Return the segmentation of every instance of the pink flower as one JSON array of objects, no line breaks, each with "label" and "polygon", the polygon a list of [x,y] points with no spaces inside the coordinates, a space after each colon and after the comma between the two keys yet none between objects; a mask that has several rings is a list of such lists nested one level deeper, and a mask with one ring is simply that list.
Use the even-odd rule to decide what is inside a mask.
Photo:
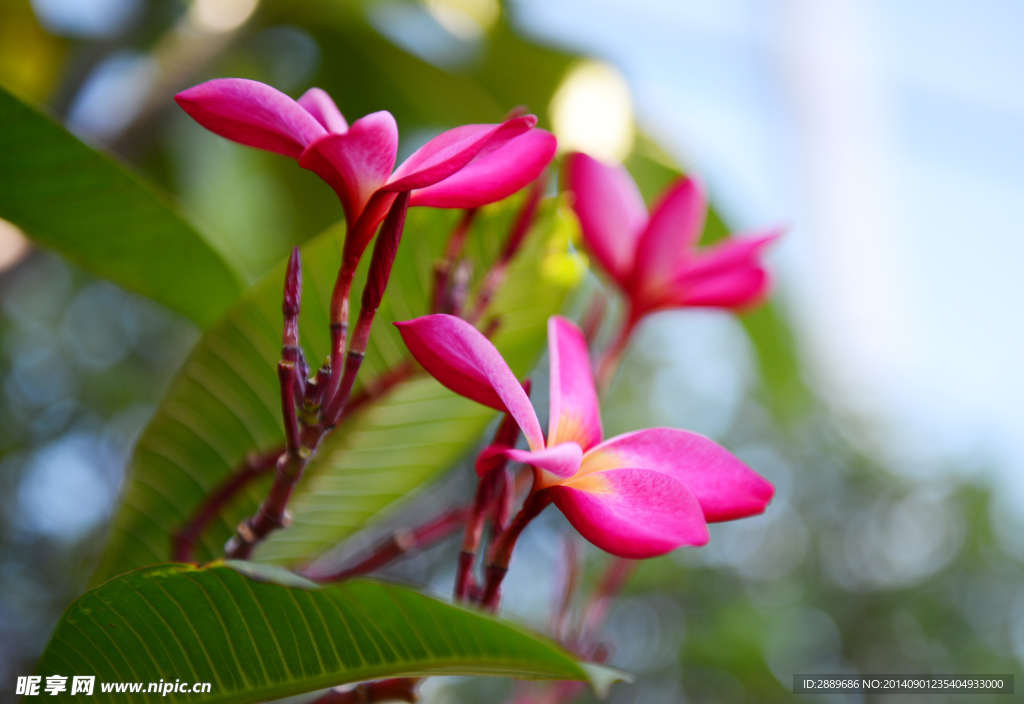
[{"label": "pink flower", "polygon": [[609,166],[581,153],[566,156],[567,187],[575,193],[574,208],[580,220],[584,240],[595,258],[628,296],[630,304],[630,327],[648,313],[663,309],[692,306],[743,309],[761,302],[769,287],[769,277],[760,260],[762,250],[782,233],[775,231],[741,239],[730,238],[704,249],[696,248],[706,219],[707,203],[702,184],[694,178],[683,178],[668,187],[658,198],[649,215],[635,182],[624,168]]},{"label": "pink flower", "polygon": [[349,125],[327,93],[314,87],[296,101],[266,84],[244,79],[215,79],[177,94],[177,103],[202,126],[231,140],[298,159],[300,166],[317,172],[336,192],[344,208],[352,247],[361,253],[399,192],[411,191],[411,205],[460,208],[470,208],[497,201],[514,193],[536,178],[555,153],[555,138],[550,133],[534,128],[537,119],[531,115],[513,118],[497,125],[467,125],[447,131],[427,143],[394,170],[398,145],[398,129],[392,114],[382,111],[366,115]]},{"label": "pink flower", "polygon": [[478,472],[483,472],[497,455],[531,465],[535,472],[535,491],[548,491],[554,503],[583,536],[602,549],[621,557],[642,558],[657,556],[684,545],[702,545],[708,541],[707,522],[731,520],[763,512],[774,493],[774,487],[722,447],[702,436],[682,430],[663,428],[635,431],[603,441],[600,413],[585,340],[577,327],[563,317],[552,317],[548,324],[550,363],[550,421],[546,440],[530,400],[496,348],[468,322],[454,316],[432,315],[396,324],[415,359],[443,385],[463,396],[512,415],[522,430],[530,450],[491,446],[478,459]]}]

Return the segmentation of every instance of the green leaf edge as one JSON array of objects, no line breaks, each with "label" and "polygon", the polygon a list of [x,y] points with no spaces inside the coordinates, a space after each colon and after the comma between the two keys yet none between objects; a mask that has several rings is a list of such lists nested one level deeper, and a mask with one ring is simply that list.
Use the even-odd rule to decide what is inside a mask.
[{"label": "green leaf edge", "polygon": [[[551,657],[561,659],[565,669],[557,670],[553,659],[548,661],[552,666],[547,669],[519,669],[499,673],[485,666],[469,667],[457,665],[458,657],[449,662],[438,660],[439,667],[427,670],[402,670],[387,666],[366,667],[359,669],[361,678],[345,679],[345,674],[333,674],[307,679],[297,688],[293,681],[259,689],[259,694],[250,699],[244,697],[245,692],[236,690],[218,697],[212,692],[201,701],[229,704],[272,700],[312,692],[355,682],[402,676],[501,676],[537,680],[574,680],[587,682],[602,699],[612,684],[619,681],[631,682],[633,678],[629,674],[608,666],[581,661],[559,644],[518,624],[441,600],[406,587],[373,580],[352,580],[341,584],[350,587],[371,586],[439,604],[448,609],[455,609],[474,618],[492,622],[552,649]],[[308,590],[329,590],[340,585],[319,585],[277,566],[247,562],[218,560],[203,566],[175,563],[152,565],[119,575],[84,593],[66,609],[51,636],[35,670],[36,674],[45,677],[50,674],[47,656],[61,634],[61,628],[76,611],[76,607],[93,596],[106,603],[99,593],[120,582],[136,579],[148,573],[154,576],[181,575],[198,572],[211,572],[226,569],[252,581]],[[60,700],[78,700],[66,692],[61,695]],[[91,609],[84,607],[79,612],[88,615]],[[132,701],[142,701],[128,694],[124,694]],[[68,671],[68,675],[97,673],[81,673]]]},{"label": "green leaf edge", "polygon": [[[77,137],[52,117],[0,84],[0,114],[13,115],[20,111],[30,114],[52,131],[51,137],[58,134],[79,152],[80,161],[94,160],[109,169],[108,176],[120,181],[116,186],[136,191],[135,201],[167,212],[167,223],[172,223],[182,232],[191,232],[198,247],[194,253],[203,267],[202,295],[191,293],[186,297],[176,296],[174,292],[180,288],[194,289],[197,280],[183,275],[180,286],[167,286],[162,290],[152,284],[152,271],[159,270],[159,261],[133,270],[122,266],[120,258],[114,265],[85,256],[80,250],[61,244],[71,240],[66,236],[53,236],[53,224],[40,224],[16,212],[11,212],[0,203],[0,216],[23,229],[28,237],[43,248],[55,251],[86,271],[150,298],[187,317],[200,327],[205,328],[217,320],[246,289],[247,283],[240,267],[182,215],[171,197],[152,184],[143,176],[110,155],[94,148]],[[173,242],[165,237],[164,248]]]}]

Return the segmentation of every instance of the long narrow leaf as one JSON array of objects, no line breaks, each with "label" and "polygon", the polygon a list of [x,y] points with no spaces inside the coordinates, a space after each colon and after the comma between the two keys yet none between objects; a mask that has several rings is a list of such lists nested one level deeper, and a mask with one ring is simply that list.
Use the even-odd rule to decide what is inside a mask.
[{"label": "long narrow leaf", "polygon": [[[587,680],[601,692],[622,675],[614,670],[579,661],[554,643],[517,626],[418,594],[407,589],[361,580],[321,589],[296,577],[281,579],[273,572],[245,563],[232,563],[249,576],[223,563],[201,568],[184,565],[160,565],[122,575],[82,595],[63,615],[38,665],[37,674],[45,678],[56,675],[69,678],[59,701],[108,702],[202,702],[206,704],[241,704],[260,702],[363,680],[418,675],[489,675],[531,679]],[[210,683],[209,693],[150,691],[150,683]],[[70,696],[75,675],[96,677],[92,694]],[[116,683],[141,685],[139,692],[103,691]]]},{"label": "long narrow leaf", "polygon": [[168,201],[118,163],[81,142],[54,121],[0,88],[0,216],[22,228],[31,239],[44,248],[56,251],[89,272],[154,299],[183,314],[204,328],[217,319],[242,292],[241,278],[200,233],[186,222]]}]

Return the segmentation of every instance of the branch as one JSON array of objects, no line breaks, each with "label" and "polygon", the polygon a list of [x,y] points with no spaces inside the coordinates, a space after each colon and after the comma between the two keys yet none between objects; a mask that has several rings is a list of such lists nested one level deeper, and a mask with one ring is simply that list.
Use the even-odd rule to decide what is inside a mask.
[{"label": "branch", "polygon": [[[351,281],[349,262],[344,252],[342,266],[332,299],[331,317],[332,351],[330,382],[317,421],[304,425],[300,434],[296,417],[296,401],[305,402],[305,381],[300,394],[296,392],[298,376],[295,362],[288,361],[293,345],[297,348],[297,320],[301,288],[298,274],[291,270],[299,268],[297,250],[293,252],[285,285],[283,348],[284,358],[279,366],[286,437],[285,450],[278,459],[274,482],[256,513],[239,524],[236,533],[225,546],[225,556],[237,559],[248,559],[255,547],[273,531],[286,527],[290,520],[286,510],[293,490],[324,437],[334,429],[342,417],[365,353],[373,320],[384,293],[403,230],[410,197],[408,191],[397,195],[384,221],[373,251],[368,278],[363,293],[361,310],[350,343],[340,384],[334,391],[338,363],[336,342],[344,340],[348,301],[345,280]],[[353,233],[349,232],[346,241],[346,253]],[[338,309],[339,291],[344,294]]]},{"label": "branch", "polygon": [[[262,454],[251,456],[210,492],[190,517],[172,536],[171,560],[181,562],[192,562],[194,547],[203,531],[228,503],[246,487],[250,481],[273,470],[277,460],[285,451],[284,446],[278,446]],[[338,423],[342,422],[366,406],[379,400],[395,386],[414,376],[418,370],[412,359],[407,359],[366,383],[360,391],[351,397]]]},{"label": "branch", "polygon": [[192,515],[172,536],[171,560],[178,562],[193,562],[193,552],[195,544],[206,527],[221,511],[229,501],[235,497],[250,481],[269,472],[275,467],[277,459],[282,452],[282,448],[275,448],[266,453],[250,457],[210,492]]},{"label": "branch", "polygon": [[480,287],[474,309],[465,317],[468,322],[475,323],[481,318],[498,290],[504,284],[510,263],[533,224],[536,213],[547,183],[547,173],[545,172],[532,183],[522,206],[511,228],[502,253],[486,274]]},{"label": "branch", "polygon": [[339,387],[334,391],[322,416],[326,431],[330,431],[340,420],[364,357],[372,324],[386,288],[404,229],[405,219],[410,200],[408,191],[399,194],[388,213],[376,240],[371,259],[367,281],[364,287],[360,310],[345,359],[345,364]]},{"label": "branch", "polygon": [[478,211],[477,207],[466,210],[449,237],[444,259],[435,266],[433,300],[431,310],[435,313],[453,313],[449,295],[449,280],[456,261],[461,254],[471,225]]},{"label": "branch", "polygon": [[547,489],[530,493],[523,507],[509,526],[496,540],[493,546],[486,571],[486,581],[481,600],[482,608],[491,611],[496,611],[500,595],[500,586],[507,572],[512,552],[520,534],[525,528],[553,499]]},{"label": "branch", "polygon": [[335,582],[372,572],[413,550],[426,547],[446,538],[455,533],[465,524],[470,512],[469,507],[460,507],[447,512],[416,529],[410,530],[403,529],[397,530],[388,538],[371,551],[369,555],[354,565],[330,574],[322,575],[300,572],[303,576],[320,583]]},{"label": "branch", "polygon": [[[454,600],[458,602],[466,602],[475,591],[476,587],[473,571],[473,565],[482,539],[485,520],[490,513],[495,537],[506,529],[513,494],[510,487],[511,482],[506,468],[507,459],[491,459],[493,465],[488,467],[478,483],[474,506],[467,523],[455,581]],[[518,439],[520,430],[512,414],[506,414],[495,433],[492,445],[502,447],[514,447]],[[527,396],[531,390],[531,381],[527,379],[522,384]],[[478,458],[478,471],[485,470]]]}]

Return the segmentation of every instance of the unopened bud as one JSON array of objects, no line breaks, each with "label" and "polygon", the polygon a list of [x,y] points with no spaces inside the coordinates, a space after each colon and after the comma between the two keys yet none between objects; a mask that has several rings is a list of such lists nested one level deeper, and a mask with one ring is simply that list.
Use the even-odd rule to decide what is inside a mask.
[{"label": "unopened bud", "polygon": [[302,275],[301,270],[301,257],[299,247],[294,246],[288,263],[285,281],[283,311],[285,317],[298,316],[301,303]]}]

